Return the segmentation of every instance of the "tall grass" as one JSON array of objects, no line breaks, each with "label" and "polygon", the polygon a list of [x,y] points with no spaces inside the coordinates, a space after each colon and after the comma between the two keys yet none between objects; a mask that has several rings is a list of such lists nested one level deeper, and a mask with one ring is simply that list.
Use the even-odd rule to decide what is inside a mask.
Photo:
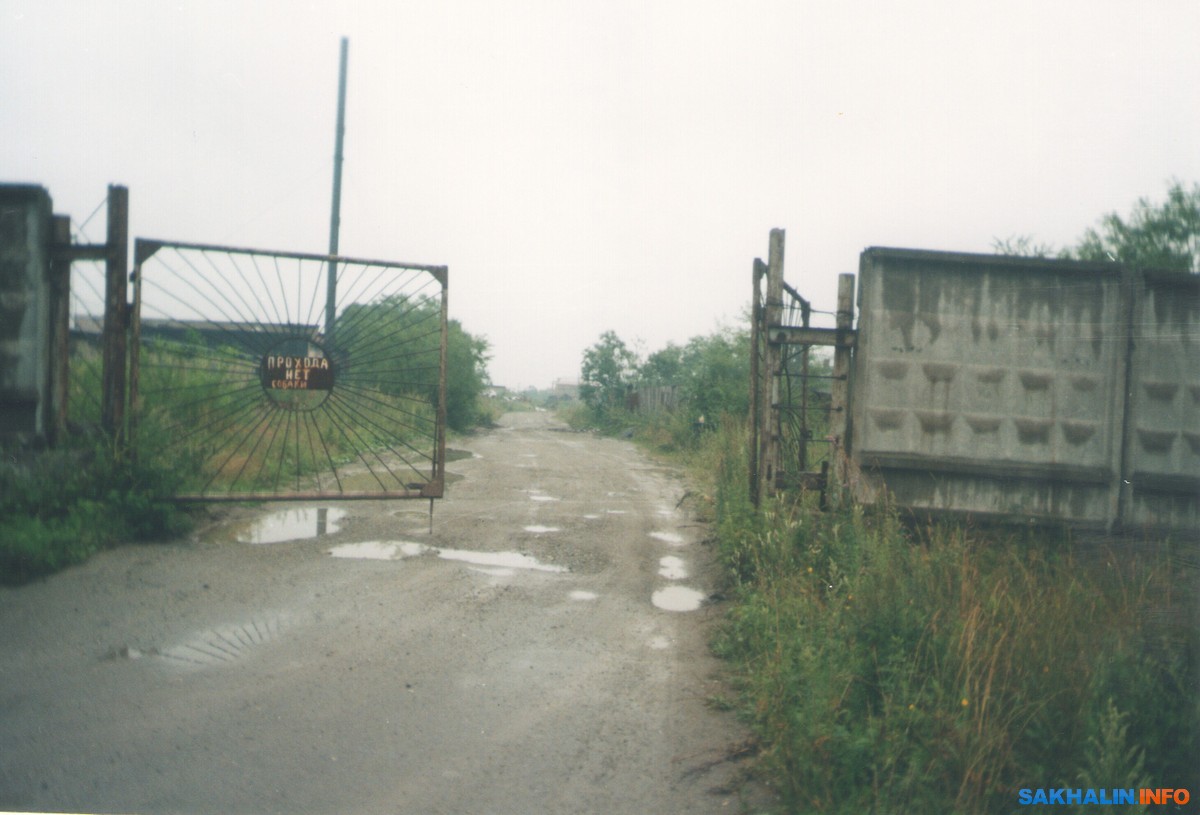
[{"label": "tall grass", "polygon": [[1167,621],[1186,600],[1161,550],[1110,558],[1079,552],[1066,533],[1005,532],[945,524],[906,525],[894,509],[847,507],[833,513],[818,513],[802,495],[783,498],[758,513],[748,505],[744,434],[727,424],[721,433],[714,499],[720,549],[734,603],[714,643],[735,674],[740,708],[761,742],[760,770],[779,791],[787,812],[985,813],[1014,811],[1020,787],[1197,787],[1198,723],[1196,631]]}]

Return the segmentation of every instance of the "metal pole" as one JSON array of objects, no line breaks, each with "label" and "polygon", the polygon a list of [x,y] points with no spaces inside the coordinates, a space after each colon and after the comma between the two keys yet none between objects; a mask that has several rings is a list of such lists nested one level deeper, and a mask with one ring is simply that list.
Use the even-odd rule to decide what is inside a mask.
[{"label": "metal pole", "polygon": [[[344,36],[341,40],[335,153],[329,247],[329,255],[336,256],[339,250],[340,208],[345,118],[345,106],[348,51],[348,39]],[[332,342],[336,315],[337,289],[337,263],[331,258],[328,263],[327,294],[325,317],[325,336],[327,341]]]}]

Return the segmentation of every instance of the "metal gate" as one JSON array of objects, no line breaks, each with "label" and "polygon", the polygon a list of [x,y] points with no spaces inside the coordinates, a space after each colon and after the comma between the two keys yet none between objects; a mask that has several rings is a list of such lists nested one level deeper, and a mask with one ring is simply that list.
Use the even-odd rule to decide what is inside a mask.
[{"label": "metal gate", "polygon": [[141,455],[159,457],[182,477],[182,500],[274,500],[326,498],[439,498],[444,489],[447,310],[447,268],[434,266],[140,239],[136,241],[130,359],[131,433]]},{"label": "metal gate", "polygon": [[[820,311],[783,280],[784,230],[771,231],[768,263],[756,259],[753,267],[751,384],[750,493],[754,504],[780,489],[801,489],[817,491],[823,508],[830,484],[844,481],[851,353],[856,339],[853,324],[854,275],[840,275],[837,311]],[[836,325],[832,328],[811,326],[813,313],[835,317]],[[833,347],[832,356],[816,357],[813,347]]]}]

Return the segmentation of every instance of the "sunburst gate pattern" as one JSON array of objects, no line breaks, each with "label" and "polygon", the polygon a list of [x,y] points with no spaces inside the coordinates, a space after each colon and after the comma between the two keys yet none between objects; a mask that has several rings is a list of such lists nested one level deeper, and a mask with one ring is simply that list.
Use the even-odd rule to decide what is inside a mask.
[{"label": "sunburst gate pattern", "polygon": [[131,389],[134,411],[134,443],[143,455],[161,456],[186,478],[185,498],[224,500],[307,498],[434,498],[442,496],[444,459],[447,269],[443,267],[138,239],[136,246]]}]

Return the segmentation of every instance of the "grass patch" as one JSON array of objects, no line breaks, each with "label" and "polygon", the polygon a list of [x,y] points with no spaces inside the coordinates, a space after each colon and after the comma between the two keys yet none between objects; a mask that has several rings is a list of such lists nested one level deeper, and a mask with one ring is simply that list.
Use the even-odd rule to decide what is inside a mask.
[{"label": "grass patch", "polygon": [[156,540],[181,534],[189,527],[189,518],[169,502],[176,480],[171,471],[138,464],[129,459],[118,459],[107,444],[98,443],[68,449],[30,453],[7,450],[0,468],[0,584],[12,585],[25,582],[80,562],[101,549],[125,542]]},{"label": "grass patch", "polygon": [[713,644],[735,675],[738,711],[758,733],[760,774],[778,790],[786,812],[986,813],[1014,811],[1019,788],[1198,787],[1194,759],[1200,752],[1196,632],[1188,623],[1187,597],[1166,544],[1107,554],[1077,546],[1065,532],[983,530],[961,525],[911,526],[889,508],[818,513],[803,496],[779,500],[759,514],[748,505],[744,434],[727,423],[708,448],[704,470],[716,476],[712,502],[732,607]]}]

